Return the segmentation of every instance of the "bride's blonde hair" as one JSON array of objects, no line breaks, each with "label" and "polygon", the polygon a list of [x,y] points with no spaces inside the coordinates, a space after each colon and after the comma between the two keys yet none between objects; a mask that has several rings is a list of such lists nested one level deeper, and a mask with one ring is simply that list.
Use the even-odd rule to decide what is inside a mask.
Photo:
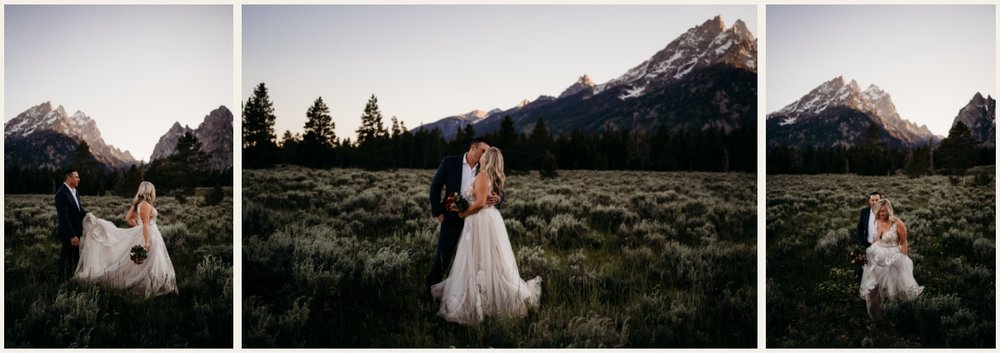
[{"label": "bride's blonde hair", "polygon": [[481,158],[481,172],[485,172],[491,183],[494,191],[496,191],[498,195],[502,195],[505,180],[503,156],[500,149],[496,147],[490,147],[483,155]]},{"label": "bride's blonde hair", "polygon": [[132,207],[131,207],[135,214],[135,218],[139,218],[139,213],[138,206],[141,202],[145,201],[152,205],[156,197],[155,188],[152,183],[147,181],[143,181],[139,186],[138,190],[132,203]]},{"label": "bride's blonde hair", "polygon": [[885,207],[887,211],[889,223],[895,223],[898,219],[895,214],[891,202],[887,198],[882,198],[875,204],[874,209],[875,215],[878,220],[878,215],[881,209]]}]

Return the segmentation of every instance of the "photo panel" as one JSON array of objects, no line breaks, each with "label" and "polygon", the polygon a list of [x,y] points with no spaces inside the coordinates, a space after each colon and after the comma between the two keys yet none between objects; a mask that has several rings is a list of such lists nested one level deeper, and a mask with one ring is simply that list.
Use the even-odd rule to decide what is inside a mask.
[{"label": "photo panel", "polygon": [[766,223],[766,347],[837,348],[995,347],[995,278],[996,192],[995,175],[996,16],[994,5],[931,6],[915,5],[768,5],[767,10]]},{"label": "photo panel", "polygon": [[169,347],[228,348],[233,345],[233,79],[233,7],[229,5],[4,5],[4,216],[4,338],[5,348],[165,348]]},{"label": "photo panel", "polygon": [[242,294],[242,347],[757,347],[757,6],[467,6],[243,5],[242,10]]}]

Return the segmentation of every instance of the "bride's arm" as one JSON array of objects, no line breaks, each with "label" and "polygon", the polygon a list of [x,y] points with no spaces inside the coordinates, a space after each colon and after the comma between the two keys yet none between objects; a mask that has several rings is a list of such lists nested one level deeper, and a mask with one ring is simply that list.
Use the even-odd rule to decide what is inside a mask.
[{"label": "bride's arm", "polygon": [[142,220],[142,231],[144,242],[144,247],[149,251],[149,222],[151,215],[151,210],[152,206],[147,203],[143,203],[139,205],[139,210],[140,216]]},{"label": "bride's arm", "polygon": [[485,173],[481,173],[475,177],[474,185],[475,201],[471,204],[467,210],[459,214],[460,217],[464,218],[477,212],[485,206],[487,198],[488,186],[488,179]]},{"label": "bride's arm", "polygon": [[901,220],[897,220],[898,224],[897,227],[897,233],[901,247],[901,250],[904,255],[908,255],[908,242],[907,238],[908,234],[905,225]]}]

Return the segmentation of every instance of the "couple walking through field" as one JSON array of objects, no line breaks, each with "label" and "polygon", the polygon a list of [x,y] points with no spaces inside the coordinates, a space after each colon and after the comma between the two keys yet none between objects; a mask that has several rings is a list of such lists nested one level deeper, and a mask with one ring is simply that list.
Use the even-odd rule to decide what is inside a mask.
[{"label": "couple walking through field", "polygon": [[913,276],[913,262],[908,256],[909,249],[908,232],[904,222],[896,216],[891,202],[881,196],[880,192],[871,192],[868,199],[868,206],[861,210],[856,232],[859,245],[866,251],[859,271],[861,275],[859,293],[861,298],[866,301],[869,317],[874,321],[882,320],[882,300],[892,298],[911,299],[920,295],[924,288],[918,285]]},{"label": "couple walking through field", "polygon": [[[474,140],[465,154],[444,157],[430,184],[430,200],[432,215],[440,224],[438,244],[432,267],[426,278],[426,288],[432,297],[441,301],[438,315],[449,321],[469,325],[483,321],[486,316],[497,315],[518,317],[526,315],[529,308],[538,307],[541,294],[541,276],[525,281],[520,276],[503,218],[497,208],[505,201],[504,187],[505,181],[503,154],[499,148],[490,146],[482,140]],[[456,205],[456,193],[467,202],[467,208]],[[445,278],[445,268],[450,264],[450,270]]]}]

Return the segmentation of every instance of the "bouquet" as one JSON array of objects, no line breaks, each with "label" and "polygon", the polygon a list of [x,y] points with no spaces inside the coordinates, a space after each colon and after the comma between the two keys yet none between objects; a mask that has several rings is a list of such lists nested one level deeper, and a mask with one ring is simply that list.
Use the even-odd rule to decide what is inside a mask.
[{"label": "bouquet", "polygon": [[866,252],[862,251],[855,251],[850,254],[850,263],[853,265],[857,265],[862,266],[866,264]]},{"label": "bouquet", "polygon": [[450,211],[458,213],[463,212],[469,208],[469,202],[463,197],[458,193],[456,192],[450,195],[449,195],[445,202],[445,208]]},{"label": "bouquet", "polygon": [[148,257],[146,249],[140,245],[136,245],[131,248],[130,255],[130,259],[136,264],[142,264],[144,260]]}]

